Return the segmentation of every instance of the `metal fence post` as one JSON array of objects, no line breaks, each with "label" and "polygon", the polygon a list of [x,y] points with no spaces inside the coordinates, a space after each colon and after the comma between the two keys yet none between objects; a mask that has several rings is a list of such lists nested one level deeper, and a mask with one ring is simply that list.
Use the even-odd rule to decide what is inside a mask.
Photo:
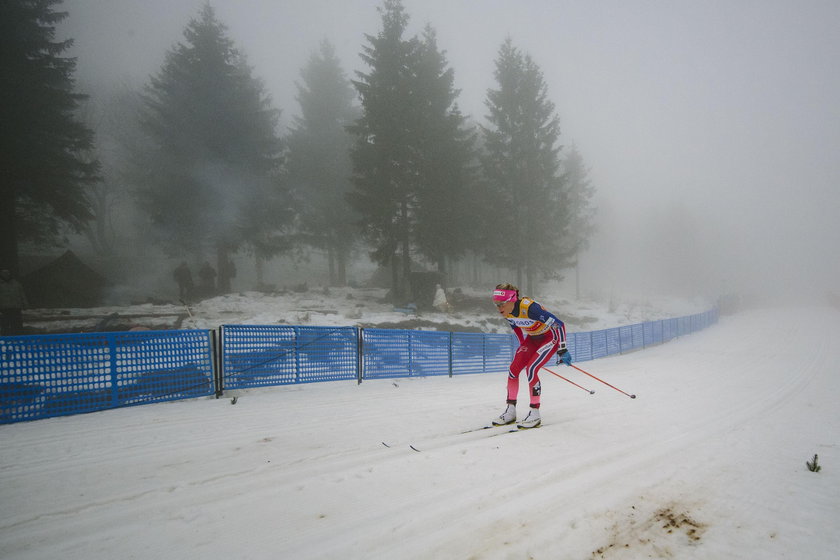
[{"label": "metal fence post", "polygon": [[364,353],[363,328],[360,327],[356,328],[357,338],[357,384],[361,384],[363,379],[364,361]]},{"label": "metal fence post", "polygon": [[294,358],[295,368],[295,382],[298,383],[300,382],[300,357],[299,346],[300,342],[299,331],[299,327],[294,327],[293,331],[294,333],[294,352],[295,360]]},{"label": "metal fence post", "polygon": [[406,330],[405,335],[406,340],[405,343],[407,349],[408,347],[408,376],[413,378],[414,374],[414,355],[412,351],[411,351],[413,347],[412,342],[411,331]]},{"label": "metal fence post", "polygon": [[450,331],[448,334],[448,363],[449,377],[451,378],[453,375],[453,343],[452,339],[454,334]]},{"label": "metal fence post", "polygon": [[211,348],[210,352],[211,358],[211,366],[214,378],[215,394],[217,399],[223,395],[224,387],[222,351],[222,346],[220,342],[224,326],[220,326],[219,329],[211,329],[209,333],[210,335]]},{"label": "metal fence post", "polygon": [[487,373],[487,337],[486,335],[482,337],[482,373]]}]

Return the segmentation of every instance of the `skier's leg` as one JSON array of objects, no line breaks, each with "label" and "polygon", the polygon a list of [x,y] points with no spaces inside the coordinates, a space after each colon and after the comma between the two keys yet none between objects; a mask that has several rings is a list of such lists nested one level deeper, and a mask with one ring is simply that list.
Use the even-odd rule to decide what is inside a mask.
[{"label": "skier's leg", "polygon": [[557,340],[553,337],[548,337],[548,339],[539,346],[532,355],[526,368],[529,387],[530,401],[531,408],[539,408],[541,399],[541,385],[538,371],[549,361],[556,351],[558,346]]},{"label": "skier's leg", "polygon": [[509,373],[507,384],[507,396],[506,403],[515,405],[517,401],[518,390],[519,386],[519,382],[518,375],[513,375],[513,373]]},{"label": "skier's leg", "polygon": [[516,404],[519,386],[519,375],[527,366],[532,360],[536,349],[533,345],[530,339],[527,339],[517,350],[510,366],[507,384],[507,404]]}]

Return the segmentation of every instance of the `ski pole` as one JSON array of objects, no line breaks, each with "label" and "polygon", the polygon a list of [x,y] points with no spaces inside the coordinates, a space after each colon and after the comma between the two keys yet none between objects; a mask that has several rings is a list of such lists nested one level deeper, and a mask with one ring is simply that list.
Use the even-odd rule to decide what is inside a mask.
[{"label": "ski pole", "polygon": [[614,389],[633,399],[637,398],[635,394],[629,394],[599,378],[595,376],[572,364],[567,364],[571,367],[581,372]]},{"label": "ski pole", "polygon": [[594,394],[595,392],[594,390],[590,390],[583,387],[561,375],[548,368],[544,367],[541,369],[543,369],[564,380],[586,391],[590,394]]}]

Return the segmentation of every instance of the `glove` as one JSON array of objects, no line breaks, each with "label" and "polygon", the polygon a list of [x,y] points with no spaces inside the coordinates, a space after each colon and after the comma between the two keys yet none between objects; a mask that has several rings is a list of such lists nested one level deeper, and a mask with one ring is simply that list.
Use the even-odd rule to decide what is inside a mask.
[{"label": "glove", "polygon": [[562,363],[568,366],[571,365],[572,359],[570,352],[566,348],[557,353],[557,365]]}]

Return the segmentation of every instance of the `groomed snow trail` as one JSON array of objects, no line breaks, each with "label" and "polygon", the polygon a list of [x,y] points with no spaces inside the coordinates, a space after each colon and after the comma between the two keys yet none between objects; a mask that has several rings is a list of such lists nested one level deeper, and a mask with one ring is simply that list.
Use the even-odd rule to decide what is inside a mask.
[{"label": "groomed snow trail", "polygon": [[[13,559],[318,558],[482,559],[691,558],[831,558],[840,546],[840,419],[836,402],[840,387],[840,313],[826,308],[743,311],[702,332],[642,351],[578,365],[639,398],[633,400],[567,367],[557,371],[596,392],[593,396],[549,374],[543,374],[543,428],[508,434],[505,428],[460,433],[487,424],[504,406],[505,373],[466,376],[303,385],[245,392],[232,407],[228,399],[168,403],[0,427],[0,557]],[[823,472],[809,473],[803,463],[818,452]]]}]

